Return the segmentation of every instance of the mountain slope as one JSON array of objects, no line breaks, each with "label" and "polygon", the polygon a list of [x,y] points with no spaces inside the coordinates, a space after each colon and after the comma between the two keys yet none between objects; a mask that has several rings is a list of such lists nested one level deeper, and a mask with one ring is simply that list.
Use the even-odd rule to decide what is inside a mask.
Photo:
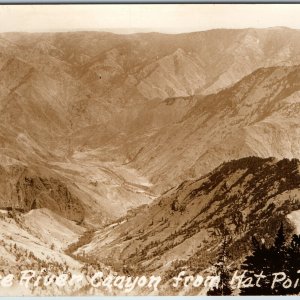
[{"label": "mountain slope", "polygon": [[[299,171],[300,145],[299,141],[300,87],[300,31],[284,28],[219,30],[173,35],[155,33],[124,35],[99,32],[41,33],[0,33],[0,220],[2,228],[1,263],[6,266],[20,258],[26,267],[44,266],[50,260],[61,272],[64,261],[78,269],[81,265],[65,253],[75,249],[73,257],[86,261],[98,259],[117,271],[134,273],[159,271],[168,278],[181,269],[188,268],[193,272],[205,270],[215,257],[226,230],[234,239],[230,245],[237,264],[249,248],[248,239],[255,234],[269,243],[280,221],[284,220],[288,229],[299,228]],[[37,244],[38,258],[30,253]],[[89,244],[81,246],[87,239]]]},{"label": "mountain slope", "polygon": [[[171,187],[183,180],[204,174],[212,169],[222,162],[251,155],[263,157],[274,156],[280,158],[285,158],[299,157],[300,147],[298,138],[299,132],[298,122],[300,109],[299,102],[299,65],[291,67],[275,67],[259,69],[246,77],[231,87],[223,90],[221,92],[203,97],[193,97],[194,105],[187,114],[180,121],[166,126],[155,132],[146,140],[140,139],[139,143],[131,144],[133,152],[137,153],[141,149],[132,164],[133,167],[150,176],[151,181],[159,187],[163,182],[165,190],[167,184]],[[147,145],[156,145],[148,148]]]},{"label": "mountain slope", "polygon": [[[49,173],[58,175],[62,181],[74,180],[74,171],[81,186],[75,193],[86,208],[96,207],[95,214],[105,215],[110,219],[123,215],[127,209],[150,202],[155,195],[179,183],[186,178],[193,178],[211,170],[223,161],[250,155],[288,157],[298,157],[296,109],[297,103],[297,80],[300,46],[299,31],[285,28],[269,28],[271,29],[215,30],[175,35],[157,33],[122,35],[100,32],[40,33],[6,33],[0,35],[0,53],[1,57],[0,74],[0,121],[1,163],[6,165],[9,160],[32,169],[33,165],[49,168]],[[135,180],[128,185],[118,178],[119,174],[105,172],[107,165],[112,165],[122,173],[135,169],[140,181],[148,181],[142,188],[142,200],[137,200],[141,194],[141,186],[135,186]],[[82,170],[82,157],[88,161],[93,173],[98,169],[96,177],[109,180],[95,188]],[[120,207],[116,214],[108,215],[109,203],[115,203],[111,210]],[[274,67],[253,71],[260,67],[270,65]],[[276,144],[277,137],[282,137],[283,144]],[[294,117],[287,120],[286,116],[292,113]],[[88,217],[93,218],[91,209]],[[124,204],[126,198],[132,200]]]},{"label": "mountain slope", "polygon": [[292,231],[295,225],[289,222],[291,212],[300,210],[300,162],[296,159],[277,160],[273,158],[266,158],[248,157],[222,164],[210,173],[197,180],[187,181],[167,192],[147,207],[143,208],[122,222],[98,232],[92,242],[78,250],[76,254],[84,254],[105,261],[120,271],[129,270],[135,273],[144,272],[159,272],[169,278],[170,274],[177,275],[181,269],[187,268],[193,272],[205,271],[215,259],[224,234],[229,234],[232,239],[229,247],[235,267],[239,267],[239,261],[247,252],[251,246],[251,236],[264,239],[267,244],[272,242],[279,224],[283,220]]}]

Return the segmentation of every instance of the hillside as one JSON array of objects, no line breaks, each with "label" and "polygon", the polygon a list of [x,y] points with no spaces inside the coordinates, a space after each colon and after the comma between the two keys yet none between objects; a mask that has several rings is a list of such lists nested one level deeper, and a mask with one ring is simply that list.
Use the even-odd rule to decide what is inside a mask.
[{"label": "hillside", "polygon": [[[263,29],[221,29],[181,34],[146,33],[122,35],[104,32],[0,33],[0,220],[1,226],[0,265],[17,267],[16,257],[23,267],[53,264],[58,271],[68,267],[78,270],[96,261],[110,270],[125,273],[160,272],[168,278],[181,269],[208,272],[209,264],[216,256],[225,233],[229,233],[232,238],[230,248],[237,265],[249,250],[249,237],[256,236],[270,244],[279,223],[283,220],[289,232],[299,232],[300,206],[299,198],[300,170],[299,116],[300,112],[300,31],[281,27]],[[199,290],[183,292],[187,294],[206,293]]]},{"label": "hillside", "polygon": [[[194,96],[195,105],[185,115],[180,121],[161,128],[145,139],[141,138],[138,143],[129,143],[134,152],[138,154],[131,165],[149,177],[156,187],[163,191],[188,178],[194,178],[210,171],[215,167],[223,162],[251,155],[260,157],[297,158],[300,152],[298,137],[299,133],[299,128],[298,124],[300,108],[299,103],[299,65],[290,67],[274,67],[258,69],[229,88],[225,89],[218,93],[205,96]],[[147,147],[147,145],[155,145],[155,147]]]},{"label": "hillside", "polygon": [[[106,223],[125,214],[128,209],[150,202],[156,196],[188,178],[195,178],[210,171],[222,162],[250,155],[265,157],[298,157],[299,147],[297,140],[298,70],[300,48],[298,31],[284,28],[269,29],[217,30],[175,35],[154,33],[123,35],[99,32],[48,33],[11,33],[1,34],[0,41],[1,66],[0,101],[0,156],[2,165],[13,164],[17,168],[25,166],[34,173],[36,168],[42,168],[44,173],[56,177],[67,186],[74,181],[72,192],[82,203],[90,223],[95,222]],[[282,143],[277,143],[279,136]]]},{"label": "hillside", "polygon": [[[272,243],[280,221],[284,221],[290,232],[298,228],[299,224],[293,223],[300,209],[300,162],[296,159],[282,159],[248,157],[224,163],[205,176],[193,181],[186,181],[164,194],[147,207],[142,209],[119,224],[116,224],[98,232],[90,243],[77,250],[78,255],[83,254],[104,261],[120,272],[128,271],[135,273],[146,272],[164,274],[168,279],[187,268],[192,272],[205,272],[210,266],[210,262],[214,262],[219,248],[225,234],[231,236],[230,251],[234,265],[239,269],[239,263],[251,246],[251,237],[255,236],[259,239],[264,239],[266,244]],[[193,292],[200,293],[199,289]]]}]

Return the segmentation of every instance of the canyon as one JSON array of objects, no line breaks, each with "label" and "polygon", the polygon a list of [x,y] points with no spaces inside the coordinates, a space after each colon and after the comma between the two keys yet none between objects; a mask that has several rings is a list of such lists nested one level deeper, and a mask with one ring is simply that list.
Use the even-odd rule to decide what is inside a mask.
[{"label": "canyon", "polygon": [[[238,263],[249,249],[248,237],[256,234],[270,240],[280,220],[293,230],[299,229],[299,173],[300,145],[299,141],[300,85],[300,30],[276,27],[264,29],[220,29],[182,34],[145,33],[122,35],[106,32],[0,33],[0,166],[1,266],[15,265],[15,257],[34,250],[33,264],[41,260],[65,263],[76,269],[86,260],[97,260],[115,270],[136,272],[140,269],[148,272],[159,271],[167,275],[196,263],[198,268],[208,268],[208,262],[216,256],[225,225],[235,239],[230,246]],[[10,250],[15,244],[18,250]],[[72,253],[67,251],[73,244]]]}]

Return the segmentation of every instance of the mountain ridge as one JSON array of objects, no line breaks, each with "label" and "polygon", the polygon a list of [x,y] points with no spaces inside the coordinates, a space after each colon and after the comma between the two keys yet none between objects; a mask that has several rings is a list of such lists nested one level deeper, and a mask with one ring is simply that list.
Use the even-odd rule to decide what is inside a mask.
[{"label": "mountain ridge", "polygon": [[[128,36],[107,33],[91,32],[17,34],[1,34],[0,51],[3,58],[0,71],[3,80],[0,85],[0,117],[5,135],[0,137],[4,144],[3,159],[7,157],[28,164],[44,164],[48,159],[50,171],[56,163],[66,166],[71,161],[74,168],[81,169],[82,158],[90,155],[102,165],[112,161],[122,170],[126,167],[132,168],[153,184],[151,193],[157,194],[179,183],[186,178],[191,178],[207,172],[224,160],[250,155],[297,156],[297,145],[289,141],[294,153],[288,153],[284,147],[277,150],[272,140],[264,150],[257,136],[267,129],[272,137],[278,129],[281,135],[290,127],[295,126],[295,121],[288,123],[283,131],[278,124],[278,118],[284,115],[268,117],[268,123],[264,122],[243,129],[239,124],[245,121],[231,116],[231,126],[235,127],[235,135],[231,135],[224,124],[229,110],[238,110],[241,115],[251,118],[248,114],[257,113],[247,108],[259,93],[267,95],[265,90],[261,91],[248,89],[247,84],[256,76],[273,84],[271,80],[252,71],[264,66],[286,64],[298,65],[300,61],[299,31],[292,30],[288,45],[286,41],[286,31],[282,29],[269,29],[263,30],[247,29],[243,30],[216,30],[176,35],[152,34],[136,34]],[[101,201],[100,207],[106,206],[105,199],[109,194],[105,186],[94,189],[87,179],[84,185],[94,202],[100,195]],[[298,68],[292,66],[286,67],[275,66],[283,80],[289,81],[298,90],[295,79],[283,79],[284,76],[292,76],[289,68]],[[242,107],[233,101],[240,101],[230,93],[230,88],[251,100]],[[235,141],[242,150],[223,147],[222,140]],[[128,192],[121,187],[114,197],[122,197]],[[285,103],[285,113],[297,103]],[[209,146],[205,151],[197,146],[197,141]],[[254,143],[261,150],[261,154],[253,150]],[[199,129],[204,123],[208,132]],[[138,193],[132,192],[131,197],[136,199]],[[60,169],[64,177],[69,171]],[[152,201],[145,195],[144,203]],[[147,196],[149,187],[145,186],[144,191]],[[214,114],[221,116],[221,124]],[[207,114],[213,119],[206,122]],[[220,123],[212,130],[214,122]],[[205,91],[215,92],[206,96]],[[246,87],[238,88],[237,83]],[[96,162],[89,166],[94,169]],[[173,175],[168,172],[173,167]],[[227,97],[236,99],[222,100]],[[292,88],[285,87],[284,92]],[[219,135],[218,130],[225,131]]]},{"label": "mountain ridge", "polygon": [[[290,221],[290,216],[293,211],[299,212],[300,206],[299,198],[300,192],[300,162],[296,159],[290,160],[286,159],[280,160],[273,158],[246,157],[241,159],[224,163],[211,172],[196,180],[186,181],[167,192],[148,206],[141,209],[112,227],[110,226],[96,233],[93,240],[88,244],[78,249],[75,254],[103,260],[119,272],[126,272],[127,267],[133,274],[159,272],[170,278],[171,274],[176,275],[182,270],[188,269],[191,275],[195,272],[208,272],[210,261],[214,259],[225,234],[232,238],[228,246],[232,257],[232,264],[239,269],[239,264],[251,247],[251,241],[250,237],[255,236],[259,239],[263,239],[267,245],[272,243],[278,226],[283,222],[292,233],[296,225]],[[173,292],[167,289],[168,294]]]}]

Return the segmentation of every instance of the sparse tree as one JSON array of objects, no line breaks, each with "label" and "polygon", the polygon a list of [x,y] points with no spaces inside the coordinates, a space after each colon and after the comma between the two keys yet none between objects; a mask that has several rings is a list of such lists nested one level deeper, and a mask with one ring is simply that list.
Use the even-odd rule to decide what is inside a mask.
[{"label": "sparse tree", "polygon": [[229,239],[227,235],[224,235],[224,236],[220,252],[219,253],[218,260],[216,264],[214,266],[216,270],[216,276],[219,276],[219,282],[217,287],[214,287],[210,289],[207,293],[208,296],[227,296],[232,294],[232,289],[230,285],[230,277],[231,279],[228,263],[229,256],[228,249],[228,241]]}]

